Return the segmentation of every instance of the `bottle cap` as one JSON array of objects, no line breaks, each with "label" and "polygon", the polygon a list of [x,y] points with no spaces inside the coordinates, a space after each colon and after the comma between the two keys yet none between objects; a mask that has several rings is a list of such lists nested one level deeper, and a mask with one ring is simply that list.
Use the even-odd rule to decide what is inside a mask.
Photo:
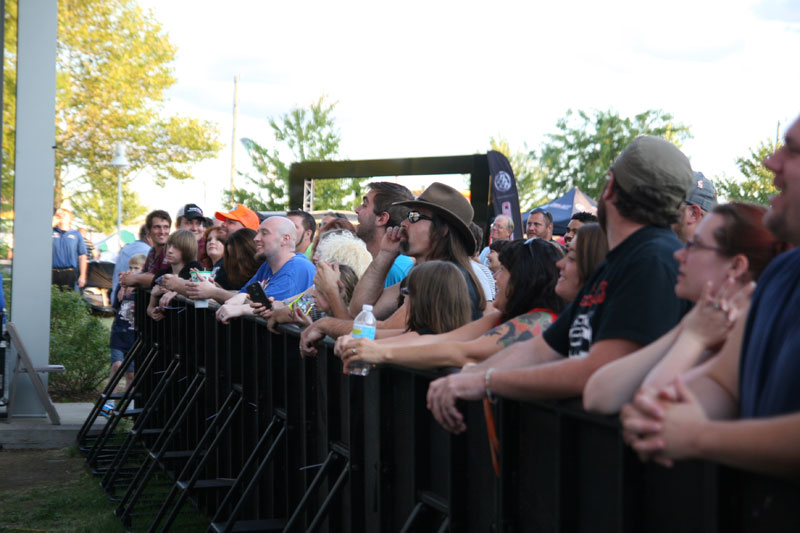
[{"label": "bottle cap", "polygon": [[368,304],[364,304],[362,307],[362,311],[370,311],[370,313],[373,309],[373,306]]}]

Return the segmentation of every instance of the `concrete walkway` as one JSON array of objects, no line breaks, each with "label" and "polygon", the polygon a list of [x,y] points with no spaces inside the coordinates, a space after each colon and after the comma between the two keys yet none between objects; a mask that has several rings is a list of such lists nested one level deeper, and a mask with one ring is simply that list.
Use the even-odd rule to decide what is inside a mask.
[{"label": "concrete walkway", "polygon": [[[56,403],[55,406],[61,421],[61,425],[52,425],[48,417],[24,418],[0,419],[0,449],[40,449],[63,448],[74,444],[79,431],[92,409],[94,404],[86,402]],[[99,416],[93,426],[93,431],[99,431],[106,424],[106,418]]]}]

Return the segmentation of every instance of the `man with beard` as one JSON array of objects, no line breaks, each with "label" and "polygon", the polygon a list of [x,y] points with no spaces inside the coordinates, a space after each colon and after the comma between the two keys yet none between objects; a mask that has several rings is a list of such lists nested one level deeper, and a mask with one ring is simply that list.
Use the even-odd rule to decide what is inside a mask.
[{"label": "man with beard", "polygon": [[[358,218],[358,225],[356,229],[356,235],[366,243],[368,250],[373,258],[373,266],[365,274],[368,280],[374,278],[381,278],[382,286],[389,287],[402,281],[407,275],[414,263],[410,257],[401,254],[394,259],[387,273],[385,269],[384,258],[379,258],[381,242],[387,230],[393,227],[399,227],[408,212],[408,208],[400,205],[392,205],[398,202],[413,200],[413,194],[404,186],[389,182],[373,182],[368,184],[369,190],[356,210]],[[355,313],[361,311],[359,306]],[[353,309],[351,305],[351,314]]]},{"label": "man with beard", "polygon": [[255,274],[236,295],[226,301],[216,312],[217,319],[226,324],[232,318],[245,315],[254,315],[253,310],[248,301],[247,286],[255,282],[260,282],[267,296],[279,301],[300,293],[312,286],[315,270],[313,264],[302,254],[295,251],[297,235],[294,223],[286,217],[272,216],[263,221],[253,239],[256,245],[256,259],[265,261]]},{"label": "man with beard", "polygon": [[688,308],[688,302],[679,300],[674,292],[678,266],[672,255],[682,245],[669,227],[677,221],[679,208],[691,186],[693,174],[687,157],[668,141],[650,136],[639,136],[614,161],[599,203],[598,218],[607,235],[609,251],[604,262],[593,273],[572,303],[544,333],[528,341],[516,343],[480,364],[431,383],[428,393],[428,406],[436,418],[447,430],[458,433],[466,429],[462,415],[455,405],[457,400],[475,400],[495,394],[518,400],[576,397],[580,395],[588,378],[600,366],[634,351],[660,337],[677,323]]},{"label": "man with beard", "polygon": [[[672,459],[695,458],[716,461],[739,468],[796,478],[800,468],[800,393],[797,384],[800,379],[800,333],[794,313],[800,306],[800,250],[796,248],[775,258],[760,277],[747,313],[741,311],[727,336],[727,340],[713,364],[686,384],[678,379],[673,390],[662,391],[657,401],[653,390],[641,389],[632,405],[625,406],[621,412],[625,438],[643,458],[649,457],[671,465]],[[764,161],[764,166],[775,174],[773,182],[779,193],[772,198],[763,222],[777,237],[796,246],[800,245],[800,117],[786,131],[785,143]],[[797,517],[797,485],[781,486],[776,482],[758,483],[747,503],[759,504],[743,509],[742,516],[760,516],[759,529],[786,529],[786,516]],[[770,516],[784,519],[771,527]],[[718,312],[726,313],[723,302]]]},{"label": "man with beard", "polygon": [[[351,299],[350,312],[354,317],[364,303],[373,305],[373,312],[379,320],[378,328],[405,330],[407,305],[400,305],[400,283],[384,288],[383,284],[386,274],[396,258],[402,253],[413,258],[417,265],[429,260],[442,260],[454,263],[464,275],[470,295],[472,321],[481,317],[486,307],[485,296],[470,264],[476,245],[475,240],[469,227],[473,217],[473,209],[465,197],[455,189],[440,183],[432,183],[416,200],[405,200],[394,205],[410,209],[399,227],[388,228],[382,238],[378,254],[359,282]],[[336,337],[352,332],[352,321],[326,317],[315,322],[301,333],[300,352],[310,355],[316,353],[315,344],[326,335]]]}]

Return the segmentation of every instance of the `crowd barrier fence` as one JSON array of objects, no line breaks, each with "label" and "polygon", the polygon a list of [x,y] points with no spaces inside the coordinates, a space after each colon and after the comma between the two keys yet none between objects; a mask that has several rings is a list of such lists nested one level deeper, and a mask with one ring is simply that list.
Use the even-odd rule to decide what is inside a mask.
[{"label": "crowd barrier fence", "polygon": [[[794,484],[699,461],[680,462],[672,469],[641,463],[621,439],[618,419],[586,413],[577,400],[522,403],[500,399],[493,405],[500,443],[500,476],[495,476],[481,401],[464,404],[468,432],[455,437],[441,429],[425,406],[428,384],[449,370],[423,371],[393,366],[375,367],[368,377],[346,376],[330,342],[323,342],[316,357],[301,358],[298,348],[298,329],[284,327],[281,334],[272,334],[261,319],[243,318],[224,325],[215,320],[214,309],[195,308],[190,300],[175,299],[165,319],[156,323],[145,314],[149,294],[140,290],[135,304],[138,335],[137,367],[152,363],[138,388],[137,408],[158,393],[145,427],[137,428],[137,438],[176,483],[157,520],[169,528],[169,510],[188,496],[212,519],[211,530],[356,531],[696,531],[709,532],[798,530],[800,494]],[[166,446],[158,438],[171,424],[175,428]]]}]

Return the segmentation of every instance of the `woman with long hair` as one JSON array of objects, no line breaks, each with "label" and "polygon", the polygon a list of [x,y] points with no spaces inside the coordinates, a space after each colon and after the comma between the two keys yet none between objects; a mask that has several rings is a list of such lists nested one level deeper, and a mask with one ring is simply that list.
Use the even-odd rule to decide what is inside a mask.
[{"label": "woman with long hair", "polygon": [[[186,296],[193,299],[213,299],[222,304],[235,294],[256,272],[259,266],[255,258],[255,246],[253,238],[257,232],[248,228],[241,228],[228,236],[224,243],[224,250],[221,261],[217,261],[210,280],[200,280],[196,282],[187,282],[186,287]],[[213,228],[208,228],[207,235],[220,235],[213,232]]]},{"label": "woman with long hair", "polygon": [[[496,311],[446,335],[424,336],[417,341],[411,338],[370,341],[362,339],[341,338],[337,343],[337,351],[342,355],[346,366],[353,361],[364,361],[374,363],[392,363],[418,368],[433,368],[447,366],[458,366],[481,361],[513,343],[533,337],[548,327],[565,306],[565,301],[574,297],[581,285],[568,292],[572,285],[559,278],[559,269],[566,261],[559,248],[541,239],[512,241],[500,255],[501,268],[495,273],[497,293],[494,303]],[[584,239],[585,246],[594,248],[594,240],[605,242],[605,234],[600,230]],[[581,241],[579,237],[571,243],[570,252],[573,262]],[[588,267],[590,273],[603,258],[599,257]],[[558,287],[563,284],[565,288],[560,292]],[[590,254],[580,254],[588,258]]]},{"label": "woman with long hair", "polygon": [[659,388],[669,385],[677,376],[687,371],[698,371],[710,362],[722,346],[738,313],[746,312],[754,283],[772,259],[787,249],[789,244],[779,240],[764,226],[762,220],[767,208],[751,204],[734,202],[716,206],[701,222],[685,247],[675,252],[675,257],[679,264],[679,273],[675,289],[677,296],[695,302],[694,308],[670,331],[654,342],[637,351],[600,368],[588,381],[583,394],[584,407],[588,410],[608,414],[619,411],[623,404],[631,400],[640,386]]}]

